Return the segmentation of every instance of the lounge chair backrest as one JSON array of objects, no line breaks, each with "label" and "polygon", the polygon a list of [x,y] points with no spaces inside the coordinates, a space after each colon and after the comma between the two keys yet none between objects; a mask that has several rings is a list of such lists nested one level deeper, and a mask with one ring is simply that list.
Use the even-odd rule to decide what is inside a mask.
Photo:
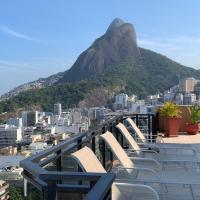
[{"label": "lounge chair backrest", "polygon": [[78,163],[82,169],[83,171],[87,172],[102,173],[106,173],[106,171],[103,167],[100,162],[97,158],[96,156],[91,149],[87,147],[83,147],[83,148],[71,154],[72,158],[74,158]]},{"label": "lounge chair backrest", "polygon": [[[123,167],[129,168],[133,168],[134,166],[134,164],[133,163],[124,150],[113,135],[113,134],[108,131],[107,132],[101,135],[100,136],[110,148],[112,152],[120,162]],[[127,170],[129,173],[133,170]]]},{"label": "lounge chair backrest", "polygon": [[129,122],[129,123],[132,127],[137,135],[142,141],[140,142],[144,142],[144,144],[146,139],[143,133],[141,131],[137,126],[134,121],[130,118],[128,118],[125,120]]},{"label": "lounge chair backrest", "polygon": [[138,154],[139,156],[140,152],[139,152],[141,149],[134,139],[129,132],[125,126],[121,123],[117,124],[116,126],[121,133],[126,139],[131,146],[133,150],[136,150],[136,154]]}]

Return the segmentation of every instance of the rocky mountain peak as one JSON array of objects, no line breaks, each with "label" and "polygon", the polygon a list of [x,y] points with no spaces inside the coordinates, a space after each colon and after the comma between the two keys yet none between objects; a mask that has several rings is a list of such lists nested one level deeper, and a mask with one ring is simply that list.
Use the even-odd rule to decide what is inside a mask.
[{"label": "rocky mountain peak", "polygon": [[109,26],[105,34],[99,38],[95,40],[93,44],[85,51],[80,55],[72,67],[67,71],[65,73],[63,77],[59,82],[75,82],[81,80],[86,79],[92,76],[95,76],[104,72],[107,68],[115,65],[128,59],[135,59],[139,54],[139,50],[136,39],[136,34],[134,28],[132,24],[123,22],[120,18],[115,18]]},{"label": "rocky mountain peak", "polygon": [[119,27],[125,23],[124,21],[119,18],[115,18],[111,23],[108,28],[107,31],[108,32],[113,30]]}]

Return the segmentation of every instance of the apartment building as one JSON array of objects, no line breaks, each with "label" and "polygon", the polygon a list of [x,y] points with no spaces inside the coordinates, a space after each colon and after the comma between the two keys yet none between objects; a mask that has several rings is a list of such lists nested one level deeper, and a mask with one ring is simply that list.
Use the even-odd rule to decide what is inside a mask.
[{"label": "apartment building", "polygon": [[22,140],[22,129],[14,126],[4,125],[0,125],[0,148],[5,147],[12,146],[16,144]]}]

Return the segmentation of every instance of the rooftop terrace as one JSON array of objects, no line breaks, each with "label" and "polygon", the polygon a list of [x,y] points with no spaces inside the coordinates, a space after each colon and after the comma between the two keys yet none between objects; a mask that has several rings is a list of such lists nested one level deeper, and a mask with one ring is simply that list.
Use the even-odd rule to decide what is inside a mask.
[{"label": "rooftop terrace", "polygon": [[[133,114],[131,115],[115,116],[105,123],[95,129],[83,134],[78,135],[38,154],[32,156],[22,161],[20,165],[24,168],[23,175],[26,181],[28,181],[28,194],[27,192],[25,183],[25,195],[28,195],[33,192],[40,192],[41,199],[50,199],[48,200],[63,199],[92,200],[96,199],[103,200],[112,199],[116,196],[113,192],[119,192],[119,190],[113,189],[112,183],[115,181],[116,175],[113,170],[115,167],[116,156],[111,151],[111,150],[99,136],[110,130],[122,147],[126,149],[128,145],[127,142],[116,126],[119,122],[126,124],[125,120],[128,116],[133,119],[137,125],[146,135],[150,142],[153,142],[155,138],[154,135],[160,131],[159,122],[158,124],[159,119],[151,114],[146,115],[144,114]],[[108,173],[98,173],[94,172],[90,173],[83,171],[81,166],[71,157],[71,153],[75,152],[85,146],[89,147],[95,154],[107,172]],[[142,198],[138,198],[136,190],[133,189],[138,187],[137,186],[133,187],[127,184],[123,185],[125,194],[116,199],[156,199],[160,198],[166,199],[162,197],[162,190],[158,197],[152,198],[150,194],[146,194],[143,189]],[[173,143],[198,143],[200,140],[200,134],[193,136],[182,135],[177,138],[164,138],[164,142]],[[196,198],[196,193],[199,198],[199,194],[195,189],[195,194],[188,197],[182,190],[184,187],[188,188],[187,184],[183,184],[183,188],[178,191],[183,194],[181,198],[177,198],[177,190],[174,190],[173,195],[167,198],[168,199],[183,199],[184,195],[187,200]],[[127,198],[127,193],[129,193],[132,192],[132,198]],[[93,165],[92,161],[88,164]],[[133,183],[138,185],[138,182]],[[139,184],[144,184],[140,182]]]},{"label": "rooftop terrace", "polygon": [[179,133],[179,136],[177,137],[164,137],[163,139],[165,144],[166,143],[172,143],[187,144],[200,144],[200,133],[199,133],[195,135],[189,135],[186,133]]}]

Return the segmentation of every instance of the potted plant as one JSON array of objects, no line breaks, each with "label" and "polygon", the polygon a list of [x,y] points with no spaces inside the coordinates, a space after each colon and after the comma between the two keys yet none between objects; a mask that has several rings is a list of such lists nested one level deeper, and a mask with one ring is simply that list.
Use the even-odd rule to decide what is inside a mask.
[{"label": "potted plant", "polygon": [[180,117],[181,112],[178,106],[175,104],[171,102],[167,102],[160,108],[159,112],[164,118],[164,126],[165,136],[168,137],[176,137],[178,136],[179,126],[180,128],[181,115]]},{"label": "potted plant", "polygon": [[193,135],[197,134],[197,133],[199,129],[199,123],[198,123],[200,119],[200,106],[196,105],[190,107],[188,107],[189,115],[190,123],[186,123],[186,130],[188,134]]}]

